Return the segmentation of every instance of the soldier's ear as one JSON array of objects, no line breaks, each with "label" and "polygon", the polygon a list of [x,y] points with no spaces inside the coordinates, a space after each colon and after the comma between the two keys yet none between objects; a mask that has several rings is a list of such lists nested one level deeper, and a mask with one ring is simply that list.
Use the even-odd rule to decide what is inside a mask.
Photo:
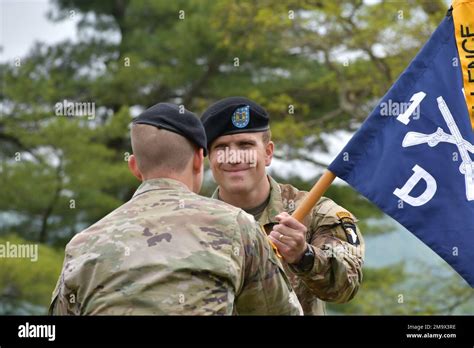
[{"label": "soldier's ear", "polygon": [[274,149],[274,145],[273,141],[269,141],[265,146],[265,165],[268,166],[270,165],[273,157]]},{"label": "soldier's ear", "polygon": [[139,169],[137,163],[136,158],[133,154],[129,156],[128,161],[128,165],[129,169],[131,172],[138,180],[143,181],[143,177]]},{"label": "soldier's ear", "polygon": [[200,148],[198,150],[194,152],[193,161],[193,172],[196,173],[201,173],[203,167],[204,161],[204,155],[203,150],[204,149]]}]

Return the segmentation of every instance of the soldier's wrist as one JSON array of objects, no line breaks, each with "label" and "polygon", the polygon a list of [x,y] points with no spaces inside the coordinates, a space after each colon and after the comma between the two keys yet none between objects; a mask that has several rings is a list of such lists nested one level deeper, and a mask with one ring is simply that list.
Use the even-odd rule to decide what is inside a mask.
[{"label": "soldier's wrist", "polygon": [[308,272],[313,268],[315,256],[313,248],[308,244],[306,244],[306,248],[301,258],[298,262],[291,264],[289,264],[290,269],[294,272],[297,273],[304,273]]}]

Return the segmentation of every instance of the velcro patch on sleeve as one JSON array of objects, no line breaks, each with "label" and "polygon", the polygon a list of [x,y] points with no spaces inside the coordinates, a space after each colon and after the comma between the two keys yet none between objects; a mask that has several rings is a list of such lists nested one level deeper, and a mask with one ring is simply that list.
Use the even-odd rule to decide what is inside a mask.
[{"label": "velcro patch on sleeve", "polygon": [[357,233],[357,229],[355,224],[352,218],[344,217],[345,218],[341,218],[341,224],[345,232],[346,236],[346,240],[352,245],[359,245],[360,243],[359,237],[358,237]]},{"label": "velcro patch on sleeve", "polygon": [[342,220],[342,219],[347,218],[353,220],[353,217],[351,213],[343,211],[339,211],[341,212],[337,212],[336,215],[338,218]]}]

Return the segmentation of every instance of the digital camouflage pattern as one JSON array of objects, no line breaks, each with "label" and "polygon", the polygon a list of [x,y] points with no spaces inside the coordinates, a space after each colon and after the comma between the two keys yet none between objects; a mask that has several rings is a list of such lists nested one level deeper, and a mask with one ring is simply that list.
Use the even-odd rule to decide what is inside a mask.
[{"label": "digital camouflage pattern", "polygon": [[[355,223],[357,221],[352,214],[326,197],[322,197],[302,222],[308,229],[306,239],[313,249],[315,256],[315,261],[312,269],[305,273],[298,273],[286,263],[282,262],[286,273],[296,293],[306,315],[315,315],[326,314],[324,301],[340,303],[347,302],[355,296],[362,280],[362,270],[365,247],[362,235]],[[271,187],[270,198],[268,204],[258,220],[268,234],[270,233],[274,224],[278,224],[275,216],[284,211],[292,214],[307,194],[307,191],[300,191],[291,185],[278,183],[268,175]],[[213,198],[218,198],[218,188],[213,195]]]},{"label": "digital camouflage pattern", "polygon": [[169,315],[228,315],[232,314],[253,315],[302,315],[301,307],[279,261],[270,246],[265,235],[252,217],[241,210],[221,202],[194,194],[183,183],[169,179],[153,179],[142,183],[131,200],[73,238],[67,245],[64,266],[53,296],[50,313],[60,315]]}]

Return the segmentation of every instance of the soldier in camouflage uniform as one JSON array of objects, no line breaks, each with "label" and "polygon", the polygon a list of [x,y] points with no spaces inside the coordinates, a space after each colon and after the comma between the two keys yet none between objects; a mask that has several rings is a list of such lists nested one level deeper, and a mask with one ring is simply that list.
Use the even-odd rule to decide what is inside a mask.
[{"label": "soldier in camouflage uniform", "polygon": [[213,197],[241,208],[253,215],[263,227],[282,257],[285,270],[302,305],[305,314],[326,314],[324,301],[342,303],[351,300],[358,291],[362,277],[362,269],[364,253],[364,241],[352,214],[328,198],[322,197],[301,224],[290,216],[308,193],[286,184],[280,184],[266,174],[265,167],[270,165],[275,145],[270,140],[269,120],[267,112],[259,105],[250,100],[240,97],[231,97],[219,101],[208,108],[201,118],[207,133],[209,156],[213,175],[218,185]]},{"label": "soldier in camouflage uniform", "polygon": [[133,174],[143,182],[130,200],[95,224],[75,236],[67,245],[64,266],[53,295],[49,313],[59,315],[150,315],[154,314],[201,315],[252,314],[289,315],[302,314],[302,309],[281,266],[265,235],[253,218],[242,210],[212,199],[197,195],[202,183],[203,158],[206,153],[206,143],[204,130],[198,118],[187,110],[183,114],[174,104],[160,103],[147,110],[134,121],[131,134],[134,155],[129,158],[129,166]]}]

